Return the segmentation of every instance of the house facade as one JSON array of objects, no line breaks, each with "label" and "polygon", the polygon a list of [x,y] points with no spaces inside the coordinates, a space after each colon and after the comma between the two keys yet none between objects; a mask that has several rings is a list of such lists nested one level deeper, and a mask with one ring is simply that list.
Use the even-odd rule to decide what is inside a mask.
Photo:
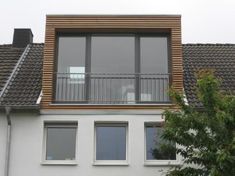
[{"label": "house facade", "polygon": [[[175,108],[167,93],[168,89],[171,85],[181,92],[183,88],[182,65],[181,27],[180,16],[78,16],[48,15],[46,22],[46,32],[42,70],[34,70],[39,68],[41,63],[33,68],[32,58],[40,60],[41,55],[37,57],[33,54],[41,53],[36,48],[42,49],[43,44],[32,44],[26,45],[18,65],[21,70],[15,71],[10,80],[3,89],[1,105],[3,109],[10,108],[9,117],[11,121],[11,141],[8,159],[2,159],[1,170],[8,170],[10,175],[111,175],[137,175],[153,175],[160,174],[171,165],[179,164],[178,157],[174,154],[154,158],[152,146],[155,146],[155,135],[160,136],[163,119],[162,114],[164,109]],[[33,81],[26,86],[35,87],[34,83],[38,84],[37,74],[42,74],[42,91],[36,90],[38,95],[31,94],[27,96],[22,96],[24,79],[26,75]],[[2,144],[7,142],[6,136],[7,128],[3,112],[0,118],[3,122]],[[10,93],[14,86],[19,88],[19,98],[15,92]],[[37,101],[27,105],[27,97]],[[3,145],[1,151],[3,157],[6,150]],[[30,66],[29,70],[23,67]],[[29,52],[34,52],[31,57]],[[20,78],[19,74],[24,74]],[[9,165],[5,166],[9,160]]]},{"label": "house facade", "polygon": [[[181,45],[181,17],[177,15],[128,16],[124,15],[115,16],[109,15],[47,15],[46,21],[45,44],[39,44],[33,43],[31,29],[16,29],[12,45],[4,45],[0,47],[1,70],[0,89],[0,176],[27,176],[31,175],[40,176],[73,176],[77,175],[92,176],[96,175],[109,176],[124,176],[163,175],[172,166],[181,164],[182,158],[171,151],[163,152],[159,147],[164,141],[160,138],[164,121],[163,113],[165,109],[178,110],[167,94],[170,87],[182,92],[184,88],[191,104],[198,102],[193,91],[195,86],[194,70],[201,67],[193,59],[207,56],[212,59],[213,53],[225,48],[232,53],[229,57],[233,58],[235,49],[234,45],[219,46],[211,45],[211,56],[206,52],[208,45]],[[186,71],[183,73],[183,64]],[[199,57],[198,53],[203,53]]]},{"label": "house facade", "polygon": [[44,128],[48,131],[56,120],[66,126],[66,122],[71,121],[73,128],[76,133],[73,142],[77,141],[77,151],[72,154],[71,160],[63,161],[49,160],[50,156],[44,155],[44,164],[65,163],[78,164],[79,168],[84,167],[80,174],[95,175],[110,175],[110,171],[114,175],[156,175],[156,168],[147,166],[154,165],[163,165],[167,167],[169,163],[174,164],[178,162],[176,156],[155,160],[151,154],[151,137],[153,128],[160,128],[163,120],[162,113],[165,108],[175,108],[168,96],[167,91],[170,84],[181,90],[183,86],[182,77],[182,63],[180,25],[180,16],[55,16],[47,16],[42,88],[43,94],[41,104],[41,113],[45,116]]}]

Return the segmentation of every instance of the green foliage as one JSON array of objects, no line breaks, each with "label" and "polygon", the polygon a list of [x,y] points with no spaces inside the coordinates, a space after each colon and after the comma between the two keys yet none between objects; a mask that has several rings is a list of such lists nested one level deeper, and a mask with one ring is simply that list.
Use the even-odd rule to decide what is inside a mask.
[{"label": "green foliage", "polygon": [[159,148],[154,148],[152,152],[153,155],[155,159],[164,160],[171,160],[176,159],[176,150],[175,145],[173,145],[169,143],[164,142],[163,144],[162,142]]},{"label": "green foliage", "polygon": [[184,100],[184,96],[174,92],[170,93],[181,110],[177,111],[165,111],[165,129],[162,136],[164,139],[173,143],[177,143],[177,147],[176,152],[184,158],[183,165],[177,167],[173,167],[167,174],[169,176],[230,176],[235,175],[235,96],[226,94],[219,91],[219,82],[212,73],[204,72],[199,75],[197,83],[198,96],[203,105],[203,108],[199,110],[192,106],[186,104]]}]

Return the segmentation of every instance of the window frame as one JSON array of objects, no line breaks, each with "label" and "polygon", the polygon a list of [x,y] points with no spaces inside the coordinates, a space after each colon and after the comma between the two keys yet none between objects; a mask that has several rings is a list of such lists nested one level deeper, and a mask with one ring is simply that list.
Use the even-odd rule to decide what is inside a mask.
[{"label": "window frame", "polygon": [[[171,51],[171,33],[169,32],[149,32],[151,33],[145,32],[70,32],[72,33],[66,32],[57,32],[56,35],[56,40],[55,59],[54,70],[56,74],[57,73],[58,65],[58,61],[59,37],[85,37],[85,79],[84,78],[85,84],[84,82],[85,88],[85,96],[84,101],[76,101],[77,104],[89,104],[90,99],[91,95],[90,93],[91,89],[90,76],[86,74],[87,73],[91,73],[91,49],[92,51],[91,45],[91,41],[93,36],[96,37],[106,37],[110,36],[117,37],[131,36],[134,37],[134,50],[135,54],[134,59],[134,74],[141,74],[141,60],[140,55],[141,49],[141,45],[140,41],[141,37],[166,37],[167,41],[167,50],[168,54],[167,61],[167,67],[168,73],[164,74],[169,74],[168,85],[169,83],[168,87],[170,87],[172,83],[172,80],[171,75],[172,71],[171,58],[172,60]],[[139,76],[136,76],[134,86],[135,84],[134,101],[136,103],[128,103],[125,105],[134,104],[171,104],[171,98],[167,101],[141,101],[141,80]],[[57,101],[56,98],[56,91],[53,91],[53,96],[52,96],[55,103],[62,103],[65,101]],[[57,82],[57,78],[55,73],[54,75],[54,81],[53,89],[56,90]],[[105,105],[103,104],[101,103],[101,105]],[[121,104],[116,104],[119,105]]]},{"label": "window frame", "polygon": [[[147,140],[146,142],[147,134],[147,129],[146,127],[150,126],[163,127],[164,121],[165,120],[160,120],[162,121],[148,121],[144,122],[144,165],[147,166],[167,166],[171,165],[173,166],[177,166],[181,164],[180,161],[180,157],[176,152],[176,159],[174,160],[162,160],[158,159],[154,160],[148,160],[147,157]],[[176,145],[177,147],[177,144]]]},{"label": "window frame", "polygon": [[[96,166],[110,166],[108,165],[115,166],[128,166],[129,164],[129,129],[128,127],[129,125],[127,121],[95,121],[94,124],[94,148],[93,161],[93,165]],[[96,157],[96,139],[97,141],[96,134],[96,127],[98,126],[114,127],[117,126],[115,127],[121,126],[119,127],[124,127],[126,128],[125,133],[126,131],[126,159],[124,160],[97,160]]]},{"label": "window frame", "polygon": [[[77,141],[78,135],[78,122],[76,121],[44,121],[43,124],[43,143],[42,154],[41,165],[78,165],[78,148],[77,150],[78,143],[78,139]],[[75,128],[76,132],[75,139],[75,156],[74,160],[48,160],[46,159],[47,149],[47,131],[48,127],[57,127],[61,128],[65,127],[67,128],[72,127],[70,128]]]}]

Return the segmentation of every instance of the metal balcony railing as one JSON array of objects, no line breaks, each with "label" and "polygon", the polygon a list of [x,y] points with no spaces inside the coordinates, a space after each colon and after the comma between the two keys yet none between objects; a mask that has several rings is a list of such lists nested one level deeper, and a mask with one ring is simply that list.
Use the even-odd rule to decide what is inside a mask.
[{"label": "metal balcony railing", "polygon": [[137,104],[141,103],[150,104],[169,103],[170,101],[168,94],[170,74],[126,74],[86,73],[55,73],[56,81],[55,86],[55,90],[54,101],[57,103],[89,104]]}]

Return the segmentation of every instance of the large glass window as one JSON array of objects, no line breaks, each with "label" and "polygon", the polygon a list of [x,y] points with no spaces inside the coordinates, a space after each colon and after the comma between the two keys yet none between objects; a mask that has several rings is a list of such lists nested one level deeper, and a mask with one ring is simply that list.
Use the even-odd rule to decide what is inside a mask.
[{"label": "large glass window", "polygon": [[169,86],[168,64],[169,60],[168,35],[164,34],[160,35],[156,34],[151,35],[139,34],[101,34],[85,34],[78,36],[68,36],[64,35],[58,36],[58,64],[56,76],[56,92],[55,97],[57,102],[84,102],[94,104],[125,104],[147,102],[160,103],[170,101],[167,93]]},{"label": "large glass window", "polygon": [[127,151],[126,147],[127,141],[127,125],[125,124],[96,124],[95,128],[96,132],[96,160],[126,160],[126,155]]},{"label": "large glass window", "polygon": [[67,124],[57,124],[47,123],[49,124],[45,124],[45,131],[46,135],[45,146],[46,144],[45,151],[45,160],[75,160],[76,156],[76,138],[77,124],[75,123]]},{"label": "large glass window", "polygon": [[146,160],[176,160],[176,157],[175,144],[170,143],[161,138],[162,132],[163,132],[163,128],[158,124],[146,124],[145,128],[146,142]]}]

